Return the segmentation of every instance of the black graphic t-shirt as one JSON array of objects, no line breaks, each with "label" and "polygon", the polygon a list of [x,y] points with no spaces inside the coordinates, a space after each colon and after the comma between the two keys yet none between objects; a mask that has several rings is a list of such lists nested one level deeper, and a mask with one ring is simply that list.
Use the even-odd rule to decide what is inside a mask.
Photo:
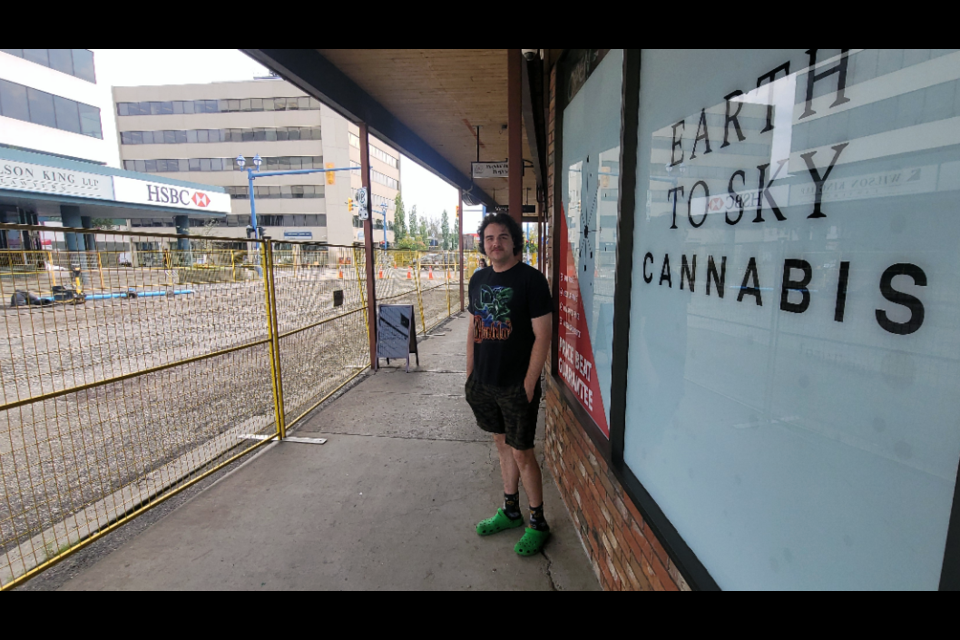
[{"label": "black graphic t-shirt", "polygon": [[552,313],[551,295],[545,277],[533,267],[521,262],[506,271],[498,273],[490,266],[473,273],[469,285],[469,311],[474,315],[474,375],[476,380],[486,384],[505,387],[522,383],[526,375],[535,338],[531,320]]}]

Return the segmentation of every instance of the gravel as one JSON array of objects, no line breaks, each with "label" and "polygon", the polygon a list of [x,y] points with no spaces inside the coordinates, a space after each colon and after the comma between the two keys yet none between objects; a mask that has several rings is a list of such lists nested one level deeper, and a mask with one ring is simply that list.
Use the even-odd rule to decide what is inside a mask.
[{"label": "gravel", "polygon": [[[112,286],[139,286],[141,290],[193,290],[191,294],[91,301],[84,304],[0,309],[0,387],[3,405],[251,344],[231,352],[0,411],[0,553],[6,551],[173,460],[197,453],[199,446],[234,428],[265,434],[275,431],[269,345],[255,343],[268,337],[262,282],[159,284],[170,279],[163,272],[136,270],[140,279],[108,274]],[[287,422],[293,420],[369,363],[368,340],[357,280],[303,269],[297,274],[278,272],[276,294],[280,335],[333,319],[281,338],[281,365]],[[389,279],[377,281],[378,300],[418,305],[414,280],[405,280],[406,271],[398,271]],[[423,306],[427,328],[448,316],[445,281],[423,281]],[[207,460],[197,473],[254,442],[238,440],[237,448]],[[450,309],[459,311],[457,282],[450,282]],[[333,307],[333,291],[344,291],[344,305]],[[8,301],[12,282],[1,280],[0,293]],[[424,331],[418,308],[418,330]]]}]

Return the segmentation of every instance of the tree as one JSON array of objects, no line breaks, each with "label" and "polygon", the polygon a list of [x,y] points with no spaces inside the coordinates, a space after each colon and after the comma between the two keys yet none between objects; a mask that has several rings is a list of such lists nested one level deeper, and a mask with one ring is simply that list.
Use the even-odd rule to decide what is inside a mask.
[{"label": "tree", "polygon": [[442,247],[445,251],[451,249],[451,240],[452,240],[450,231],[449,216],[447,210],[443,209],[441,216],[440,231],[441,231]]},{"label": "tree", "polygon": [[419,221],[419,235],[421,239],[426,243],[429,239],[428,230],[428,224],[424,215]]},{"label": "tree", "polygon": [[442,240],[440,223],[436,220],[434,218],[430,218],[427,225],[428,229],[428,239],[437,239],[438,241]]},{"label": "tree", "polygon": [[406,251],[426,251],[427,247],[421,239],[417,237],[407,236],[396,245],[398,249]]},{"label": "tree", "polygon": [[398,242],[406,237],[407,237],[407,230],[404,207],[401,195],[399,191],[395,198],[395,218],[394,222],[395,242]]},{"label": "tree", "polygon": [[415,236],[419,235],[419,229],[420,229],[417,217],[417,210],[416,205],[413,205],[410,214],[409,226],[408,227],[410,236]]}]

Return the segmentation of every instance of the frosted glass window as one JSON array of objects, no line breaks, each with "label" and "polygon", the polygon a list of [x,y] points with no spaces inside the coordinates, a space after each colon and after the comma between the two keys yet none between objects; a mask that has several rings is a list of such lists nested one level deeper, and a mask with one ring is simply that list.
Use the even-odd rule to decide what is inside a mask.
[{"label": "frosted glass window", "polygon": [[802,50],[712,51],[646,51],[642,53],[637,180],[624,460],[722,589],[936,589],[939,582],[960,451],[960,219],[956,205],[960,187],[960,53],[949,50]]}]

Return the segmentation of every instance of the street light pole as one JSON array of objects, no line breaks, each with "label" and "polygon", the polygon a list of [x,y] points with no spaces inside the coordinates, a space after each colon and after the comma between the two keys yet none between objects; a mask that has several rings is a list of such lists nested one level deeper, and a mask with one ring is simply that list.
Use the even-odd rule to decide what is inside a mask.
[{"label": "street light pole", "polygon": [[[263,161],[257,153],[252,160],[256,168],[247,168],[248,178],[248,185],[251,213],[251,219],[250,226],[256,238],[261,239],[263,238],[262,228],[258,225],[255,208],[255,200],[254,185],[253,181],[257,178],[284,175],[293,175],[317,173],[322,173],[353,170],[352,167],[310,169],[291,170],[269,171],[260,172],[260,167]],[[244,156],[240,155],[236,159],[237,166],[243,171],[246,161]]]},{"label": "street light pole", "polygon": [[[254,167],[246,168],[248,176],[248,188],[251,213],[250,224],[248,228],[248,238],[253,234],[255,239],[264,240],[263,228],[258,225],[255,208],[254,180],[259,177],[266,177],[282,175],[291,175],[334,172],[339,171],[352,171],[352,167],[309,169],[273,171],[259,172],[263,160],[259,154],[255,154],[253,159]],[[243,155],[238,155],[235,161],[240,170],[244,170],[246,161]],[[259,254],[259,244],[254,250]]]},{"label": "street light pole", "polygon": [[385,250],[389,248],[388,244],[387,235],[387,203],[381,203],[381,212],[383,216],[384,245]]}]

